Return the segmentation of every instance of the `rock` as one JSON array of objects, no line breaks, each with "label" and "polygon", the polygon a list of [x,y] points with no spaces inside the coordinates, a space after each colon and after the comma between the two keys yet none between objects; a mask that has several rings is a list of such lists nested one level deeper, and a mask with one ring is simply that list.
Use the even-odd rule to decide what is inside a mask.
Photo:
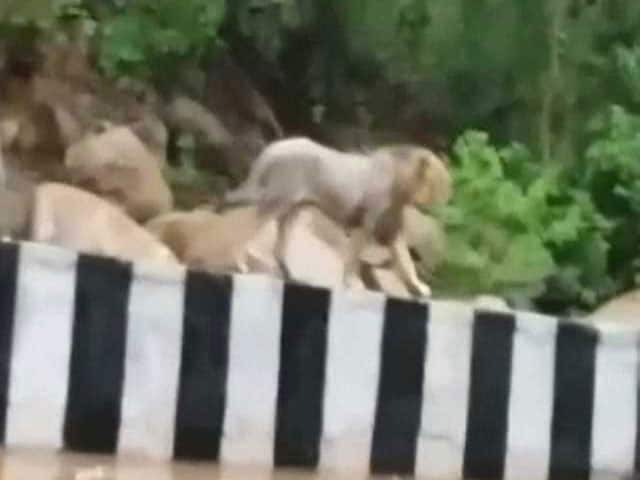
[{"label": "rock", "polygon": [[[0,135],[0,186],[4,186],[6,182],[5,164],[3,151],[2,146],[1,137]],[[1,131],[0,134],[1,135]]]},{"label": "rock", "polygon": [[274,113],[263,96],[258,91],[251,80],[227,53],[217,54],[207,67],[203,103],[209,111],[218,119],[232,138],[232,142],[227,142],[215,148],[205,146],[197,151],[197,162],[200,167],[221,171],[232,177],[235,184],[243,180],[249,170],[251,164],[268,143],[283,136],[283,131]]},{"label": "rock", "polygon": [[137,224],[119,209],[108,202],[90,193],[74,187],[57,183],[42,183],[35,188],[31,216],[31,228],[29,240],[52,244],[82,252],[115,257],[127,261],[147,261],[165,264],[178,264],[175,255],[149,232]]},{"label": "rock", "polygon": [[78,141],[87,134],[98,130],[100,126],[106,123],[129,127],[164,166],[168,139],[168,132],[163,122],[156,113],[154,93],[150,91],[141,101],[131,92],[119,90],[98,77],[87,77],[87,82],[68,83],[63,77],[37,75],[32,81],[31,94],[34,102],[46,104],[58,113],[58,126],[64,133],[67,140],[67,146]]},{"label": "rock", "polygon": [[598,308],[593,312],[583,318],[583,321],[593,323],[610,322],[613,324],[635,326],[640,326],[640,290],[633,290],[610,300]]},{"label": "rock", "polygon": [[422,265],[432,272],[438,264],[443,261],[446,253],[446,238],[444,230],[439,221],[432,216],[422,213],[414,207],[406,207],[404,210],[404,232],[409,248],[413,250],[418,256]]},{"label": "rock", "polygon": [[349,245],[349,240],[348,236],[343,228],[317,208],[313,207],[306,207],[300,211],[299,218],[302,224],[307,224],[310,230],[320,239],[329,245],[334,249],[341,252],[345,252]]},{"label": "rock", "polygon": [[142,114],[142,119],[133,122],[128,125],[132,132],[136,135],[155,157],[159,162],[163,169],[167,164],[166,160],[169,134],[167,129],[163,122],[156,116],[150,112]]},{"label": "rock", "polygon": [[499,297],[491,295],[478,295],[473,299],[472,303],[475,308],[483,309],[502,312],[507,312],[511,311],[510,307],[505,300]]},{"label": "rock", "polygon": [[54,112],[57,123],[55,127],[60,130],[65,141],[65,148],[79,140],[87,133],[94,130],[105,118],[109,118],[108,113],[112,110],[101,104],[95,94],[77,90],[70,84],[62,80],[45,76],[35,76],[31,83],[31,99],[33,103],[46,105]]},{"label": "rock", "polygon": [[38,175],[42,180],[60,180],[64,167],[63,162],[65,147],[65,137],[58,124],[55,110],[48,105],[43,103],[27,104],[13,106],[6,112],[7,116],[3,118],[3,143],[7,152],[12,154],[10,164],[17,169],[26,170]]},{"label": "rock", "polygon": [[17,173],[15,169],[5,164],[4,161],[5,154],[0,154],[2,158],[2,181],[0,185],[0,235],[4,237],[13,238],[27,238],[29,234],[29,229],[31,214],[33,193],[35,185],[32,179],[26,175]]},{"label": "rock", "polygon": [[85,128],[75,116],[68,110],[59,105],[54,107],[53,106],[54,115],[56,122],[65,146],[66,147],[81,139],[84,133]]},{"label": "rock", "polygon": [[291,233],[289,247],[285,253],[285,261],[290,273],[295,280],[312,285],[330,288],[342,287],[345,262],[344,253],[341,248],[341,244],[346,240],[346,236],[339,227],[324,215],[316,208],[309,207],[300,210],[291,229]]},{"label": "rock", "polygon": [[362,126],[335,122],[323,122],[316,125],[315,130],[315,138],[319,141],[334,148],[345,151],[360,150],[371,145],[371,141],[368,129]]},{"label": "rock", "polygon": [[371,272],[370,274],[374,282],[375,289],[383,292],[387,295],[394,297],[407,299],[411,299],[414,297],[396,272],[389,268],[371,267]]},{"label": "rock", "polygon": [[20,119],[16,116],[10,115],[3,116],[0,120],[0,149],[4,149],[12,144],[15,140],[17,136],[20,126]]},{"label": "rock", "polygon": [[260,132],[263,139],[267,142],[283,137],[283,131],[272,110],[264,97],[260,94],[244,71],[238,66],[229,54],[223,52],[217,55],[208,66],[205,83],[205,103],[209,109],[221,118],[222,122],[232,134],[236,135],[246,129],[255,127]]},{"label": "rock", "polygon": [[90,46],[85,35],[80,34],[77,40],[70,42],[44,41],[38,44],[41,61],[34,62],[25,78],[17,73],[10,73],[7,79],[0,78],[3,87],[2,103],[24,103],[23,110],[27,111],[44,104],[54,113],[57,121],[56,129],[61,131],[66,147],[80,139],[106,121],[113,124],[129,126],[161,162],[165,161],[168,132],[156,112],[159,104],[156,93],[150,86],[142,84],[132,88],[120,88],[116,83],[99,75],[89,57]]},{"label": "rock", "polygon": [[96,84],[100,80],[98,75],[92,67],[89,57],[89,45],[86,38],[78,37],[72,43],[49,41],[43,42],[38,46],[43,58],[42,65],[40,69],[40,73],[52,78],[57,78],[69,84],[86,88],[90,88]]},{"label": "rock", "polygon": [[214,146],[219,146],[230,145],[233,141],[233,137],[219,119],[210,111],[204,106],[194,100],[184,96],[176,96],[164,110],[164,117],[168,125],[173,128],[194,134],[199,142],[205,145]]},{"label": "rock", "polygon": [[173,195],[162,174],[161,163],[142,143],[130,129],[125,127],[113,127],[100,134],[89,134],[82,140],[71,146],[66,152],[65,161],[72,183],[114,201],[136,220],[143,222],[160,214],[170,211],[173,206]]}]

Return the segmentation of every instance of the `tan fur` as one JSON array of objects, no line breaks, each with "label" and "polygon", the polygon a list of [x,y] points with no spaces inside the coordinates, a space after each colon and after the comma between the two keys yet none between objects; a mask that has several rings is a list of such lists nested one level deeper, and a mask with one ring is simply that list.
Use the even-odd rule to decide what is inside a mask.
[{"label": "tan fur", "polygon": [[173,253],[150,233],[136,223],[119,209],[100,198],[90,193],[71,186],[55,183],[44,183],[37,186],[34,192],[30,240],[52,244],[82,252],[115,257],[128,261],[149,261],[174,264],[178,263]]},{"label": "tan fur", "polygon": [[250,271],[277,274],[277,266],[272,254],[275,244],[276,224],[263,226],[254,207],[248,207],[234,210],[221,215],[209,211],[199,210],[188,212],[173,212],[157,217],[146,224],[146,228],[171,248],[180,260],[190,267],[202,269],[214,273],[246,273]]},{"label": "tan fur", "polygon": [[127,127],[110,127],[103,133],[87,135],[82,141],[71,146],[66,152],[65,163],[73,183],[117,203],[135,220],[143,222],[160,214],[169,212],[173,205],[172,193],[162,174],[160,162]]},{"label": "tan fur", "polygon": [[394,187],[394,194],[404,200],[406,204],[411,204],[424,207],[431,207],[447,203],[451,195],[451,178],[445,161],[428,149],[411,145],[392,145],[379,148],[373,151],[373,155],[388,155],[396,159],[396,165]]},{"label": "tan fur", "polygon": [[248,179],[240,188],[227,195],[227,203],[256,203],[263,221],[278,220],[280,234],[276,254],[285,272],[283,253],[286,249],[289,233],[300,206],[313,203],[334,220],[351,229],[351,246],[346,264],[344,283],[349,286],[359,270],[361,251],[373,237],[381,243],[390,245],[394,260],[403,279],[417,295],[430,295],[430,289],[419,280],[402,234],[402,212],[404,207],[411,204],[434,205],[448,201],[451,188],[450,178],[445,165],[438,157],[427,149],[410,146],[391,146],[372,151],[367,155],[345,153],[330,149],[305,138],[294,138],[271,143],[254,163]]},{"label": "tan fur", "polygon": [[164,214],[154,218],[145,224],[146,228],[170,248],[181,261],[185,261],[188,256],[189,247],[191,242],[203,232],[206,231],[207,224],[212,221],[217,221],[218,216],[211,212],[199,210],[189,212],[177,211]]}]

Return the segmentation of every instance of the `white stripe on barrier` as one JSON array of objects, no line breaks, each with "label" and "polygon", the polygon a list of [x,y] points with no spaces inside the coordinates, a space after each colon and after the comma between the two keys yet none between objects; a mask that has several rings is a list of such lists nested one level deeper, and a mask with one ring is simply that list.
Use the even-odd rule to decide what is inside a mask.
[{"label": "white stripe on barrier", "polygon": [[601,329],[600,342],[597,346],[594,401],[594,410],[592,432],[592,468],[595,472],[630,473],[633,468],[635,449],[637,418],[637,387],[638,353],[636,335],[612,332]]},{"label": "white stripe on barrier", "polygon": [[368,473],[379,377],[385,297],[367,292],[345,292],[333,291],[330,313],[324,407],[323,435],[321,445],[321,467],[328,469],[347,470],[357,473]]},{"label": "white stripe on barrier", "polygon": [[273,463],[276,402],[278,387],[278,381],[283,284],[265,276],[255,275],[234,276],[231,318],[226,407],[221,452],[221,463],[269,465]]},{"label": "white stripe on barrier", "polygon": [[425,378],[421,426],[417,452],[416,474],[427,478],[438,479],[462,478],[462,470],[466,431],[473,320],[473,310],[468,305],[436,301],[430,305]]},{"label": "white stripe on barrier", "polygon": [[181,356],[184,298],[184,284],[185,270],[174,267],[160,268],[144,264],[137,264],[134,270],[129,299],[124,380],[118,450],[125,452],[140,453],[157,458],[168,459],[172,457],[179,371]]},{"label": "white stripe on barrier", "polygon": [[14,330],[9,391],[7,434],[7,446],[51,447],[58,448],[63,445],[62,434],[65,413],[74,308],[76,254],[68,251],[25,242],[20,249]]},{"label": "white stripe on barrier", "polygon": [[533,314],[518,313],[513,349],[511,384],[508,423],[507,450],[504,478],[518,480],[525,478],[529,480],[543,480],[547,478],[549,462],[551,425],[553,405],[555,350],[555,340],[557,321],[551,318]]}]

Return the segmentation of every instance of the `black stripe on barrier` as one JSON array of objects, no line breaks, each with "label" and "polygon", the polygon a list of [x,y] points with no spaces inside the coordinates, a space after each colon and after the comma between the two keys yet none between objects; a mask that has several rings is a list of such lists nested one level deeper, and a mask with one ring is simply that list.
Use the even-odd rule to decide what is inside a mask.
[{"label": "black stripe on barrier", "polygon": [[6,421],[8,402],[8,395],[11,360],[15,307],[18,279],[19,249],[18,244],[1,242],[0,247],[0,445],[5,444],[6,428]]},{"label": "black stripe on barrier", "polygon": [[513,341],[515,326],[514,314],[500,312],[476,311],[474,321],[467,423],[463,470],[465,478],[490,479],[495,480],[503,477],[507,445],[508,411],[511,377]]},{"label": "black stripe on barrier", "polygon": [[64,444],[70,450],[101,453],[114,453],[117,449],[123,388],[128,306],[132,276],[131,265],[106,257],[80,255],[77,262],[75,292],[75,305],[70,368],[64,428]]},{"label": "black stripe on barrier", "polygon": [[412,475],[415,469],[417,441],[421,420],[426,347],[427,349],[427,327],[429,314],[428,305],[396,299],[388,299],[386,305],[381,357],[381,366],[371,452],[370,469],[374,474],[389,474]]},{"label": "black stripe on barrier", "polygon": [[599,335],[594,329],[568,322],[560,322],[557,333],[555,365],[554,398],[551,439],[550,480],[561,480],[589,479],[591,466],[592,422],[594,405],[594,389],[596,350]]},{"label": "black stripe on barrier", "polygon": [[[215,276],[202,272],[191,271],[187,274],[185,297],[182,350],[174,443],[174,456],[181,459],[218,460],[219,458],[226,402],[226,397],[231,306],[233,285],[231,276]],[[246,399],[248,403],[260,399]]]},{"label": "black stripe on barrier", "polygon": [[287,284],[284,291],[280,348],[279,384],[277,397],[276,426],[274,452],[274,462],[276,466],[316,468],[319,460],[320,442],[322,431],[324,393],[330,296],[329,290],[294,284]]}]

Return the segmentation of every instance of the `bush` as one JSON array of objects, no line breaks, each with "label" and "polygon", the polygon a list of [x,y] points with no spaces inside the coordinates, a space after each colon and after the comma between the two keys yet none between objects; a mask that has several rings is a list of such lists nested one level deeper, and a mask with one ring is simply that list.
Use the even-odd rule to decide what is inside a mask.
[{"label": "bush", "polygon": [[605,237],[611,226],[597,210],[588,192],[572,185],[566,172],[554,166],[544,166],[536,162],[527,148],[517,143],[501,149],[491,146],[487,133],[468,131],[458,139],[453,149],[452,168],[455,188],[452,202],[439,213],[447,229],[447,256],[436,275],[436,288],[451,293],[467,294],[494,293],[518,302],[541,298],[567,305],[575,302],[590,306],[612,288],[607,273],[608,244]]},{"label": "bush", "polygon": [[137,0],[129,2],[101,22],[99,30],[99,66],[105,74],[115,77],[124,76],[156,81],[161,84],[170,85],[186,66],[196,64],[205,52],[219,45],[218,29],[223,21],[225,10],[225,0],[194,0],[178,2],[174,0]]},{"label": "bush", "polygon": [[582,187],[590,192],[598,208],[613,222],[614,226],[608,238],[611,245],[610,272],[616,283],[617,289],[622,290],[638,285],[639,281],[638,274],[640,267],[640,229],[638,223],[640,212],[640,116],[632,114],[619,106],[613,106],[590,122],[589,129],[593,139],[585,153],[586,162],[583,170],[579,171],[579,177]]}]

